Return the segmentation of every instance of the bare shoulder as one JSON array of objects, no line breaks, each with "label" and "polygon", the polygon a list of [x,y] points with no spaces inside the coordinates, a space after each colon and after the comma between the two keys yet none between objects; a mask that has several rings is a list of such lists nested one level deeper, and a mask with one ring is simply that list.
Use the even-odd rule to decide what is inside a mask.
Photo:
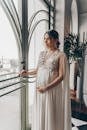
[{"label": "bare shoulder", "polygon": [[59,53],[59,58],[62,58],[67,59],[67,57],[65,53],[61,51]]}]

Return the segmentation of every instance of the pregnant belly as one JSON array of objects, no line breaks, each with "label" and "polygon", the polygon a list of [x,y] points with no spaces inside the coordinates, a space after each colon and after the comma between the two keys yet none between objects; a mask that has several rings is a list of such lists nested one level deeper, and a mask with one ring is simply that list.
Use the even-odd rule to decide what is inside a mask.
[{"label": "pregnant belly", "polygon": [[36,82],[38,86],[43,86],[47,85],[50,81],[50,74],[49,70],[45,67],[41,67],[38,69],[37,78],[37,82]]}]

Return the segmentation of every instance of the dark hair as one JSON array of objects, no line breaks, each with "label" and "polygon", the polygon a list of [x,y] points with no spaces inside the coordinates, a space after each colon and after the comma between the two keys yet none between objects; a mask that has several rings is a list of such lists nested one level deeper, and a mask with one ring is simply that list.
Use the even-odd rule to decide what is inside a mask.
[{"label": "dark hair", "polygon": [[50,38],[57,39],[58,39],[57,43],[57,47],[58,49],[60,44],[59,39],[59,33],[57,31],[53,30],[49,30],[43,35],[48,34]]}]

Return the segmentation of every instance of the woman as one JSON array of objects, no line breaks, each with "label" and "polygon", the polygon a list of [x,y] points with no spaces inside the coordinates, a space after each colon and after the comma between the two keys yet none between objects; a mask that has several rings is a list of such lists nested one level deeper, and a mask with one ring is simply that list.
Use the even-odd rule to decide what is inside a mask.
[{"label": "woman", "polygon": [[69,96],[69,81],[68,64],[67,59],[64,53],[59,50],[59,37],[58,32],[57,32],[54,30],[49,30],[51,31],[47,31],[44,36],[44,41],[46,46],[46,50],[41,52],[39,58],[38,65],[36,70],[27,72],[28,71],[24,71],[20,74],[25,75],[32,75],[36,74],[36,87],[34,97],[33,109],[32,124],[32,130],[71,130],[71,106]]}]

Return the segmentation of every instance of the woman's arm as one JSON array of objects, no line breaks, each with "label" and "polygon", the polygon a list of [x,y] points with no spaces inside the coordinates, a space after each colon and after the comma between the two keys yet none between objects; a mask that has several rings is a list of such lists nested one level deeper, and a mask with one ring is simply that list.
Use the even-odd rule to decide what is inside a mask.
[{"label": "woman's arm", "polygon": [[65,74],[65,69],[66,63],[65,65],[66,61],[65,63],[66,58],[65,55],[61,55],[59,58],[59,71],[58,69],[59,74],[57,78],[56,78],[50,83],[46,86],[46,90],[48,90],[54,87],[60,83],[61,83],[64,78]]},{"label": "woman's arm", "polygon": [[33,69],[28,71],[26,70],[22,70],[19,75],[22,76],[35,75],[37,74],[37,69]]},{"label": "woman's arm", "polygon": [[34,69],[30,70],[27,72],[29,76],[30,75],[36,75],[37,73],[37,69]]},{"label": "woman's arm", "polygon": [[36,69],[32,69],[27,71],[28,70],[22,70],[19,75],[22,76],[35,75],[37,74],[37,72],[40,60],[42,59],[43,52],[42,50],[39,56],[38,63],[38,64]]}]

